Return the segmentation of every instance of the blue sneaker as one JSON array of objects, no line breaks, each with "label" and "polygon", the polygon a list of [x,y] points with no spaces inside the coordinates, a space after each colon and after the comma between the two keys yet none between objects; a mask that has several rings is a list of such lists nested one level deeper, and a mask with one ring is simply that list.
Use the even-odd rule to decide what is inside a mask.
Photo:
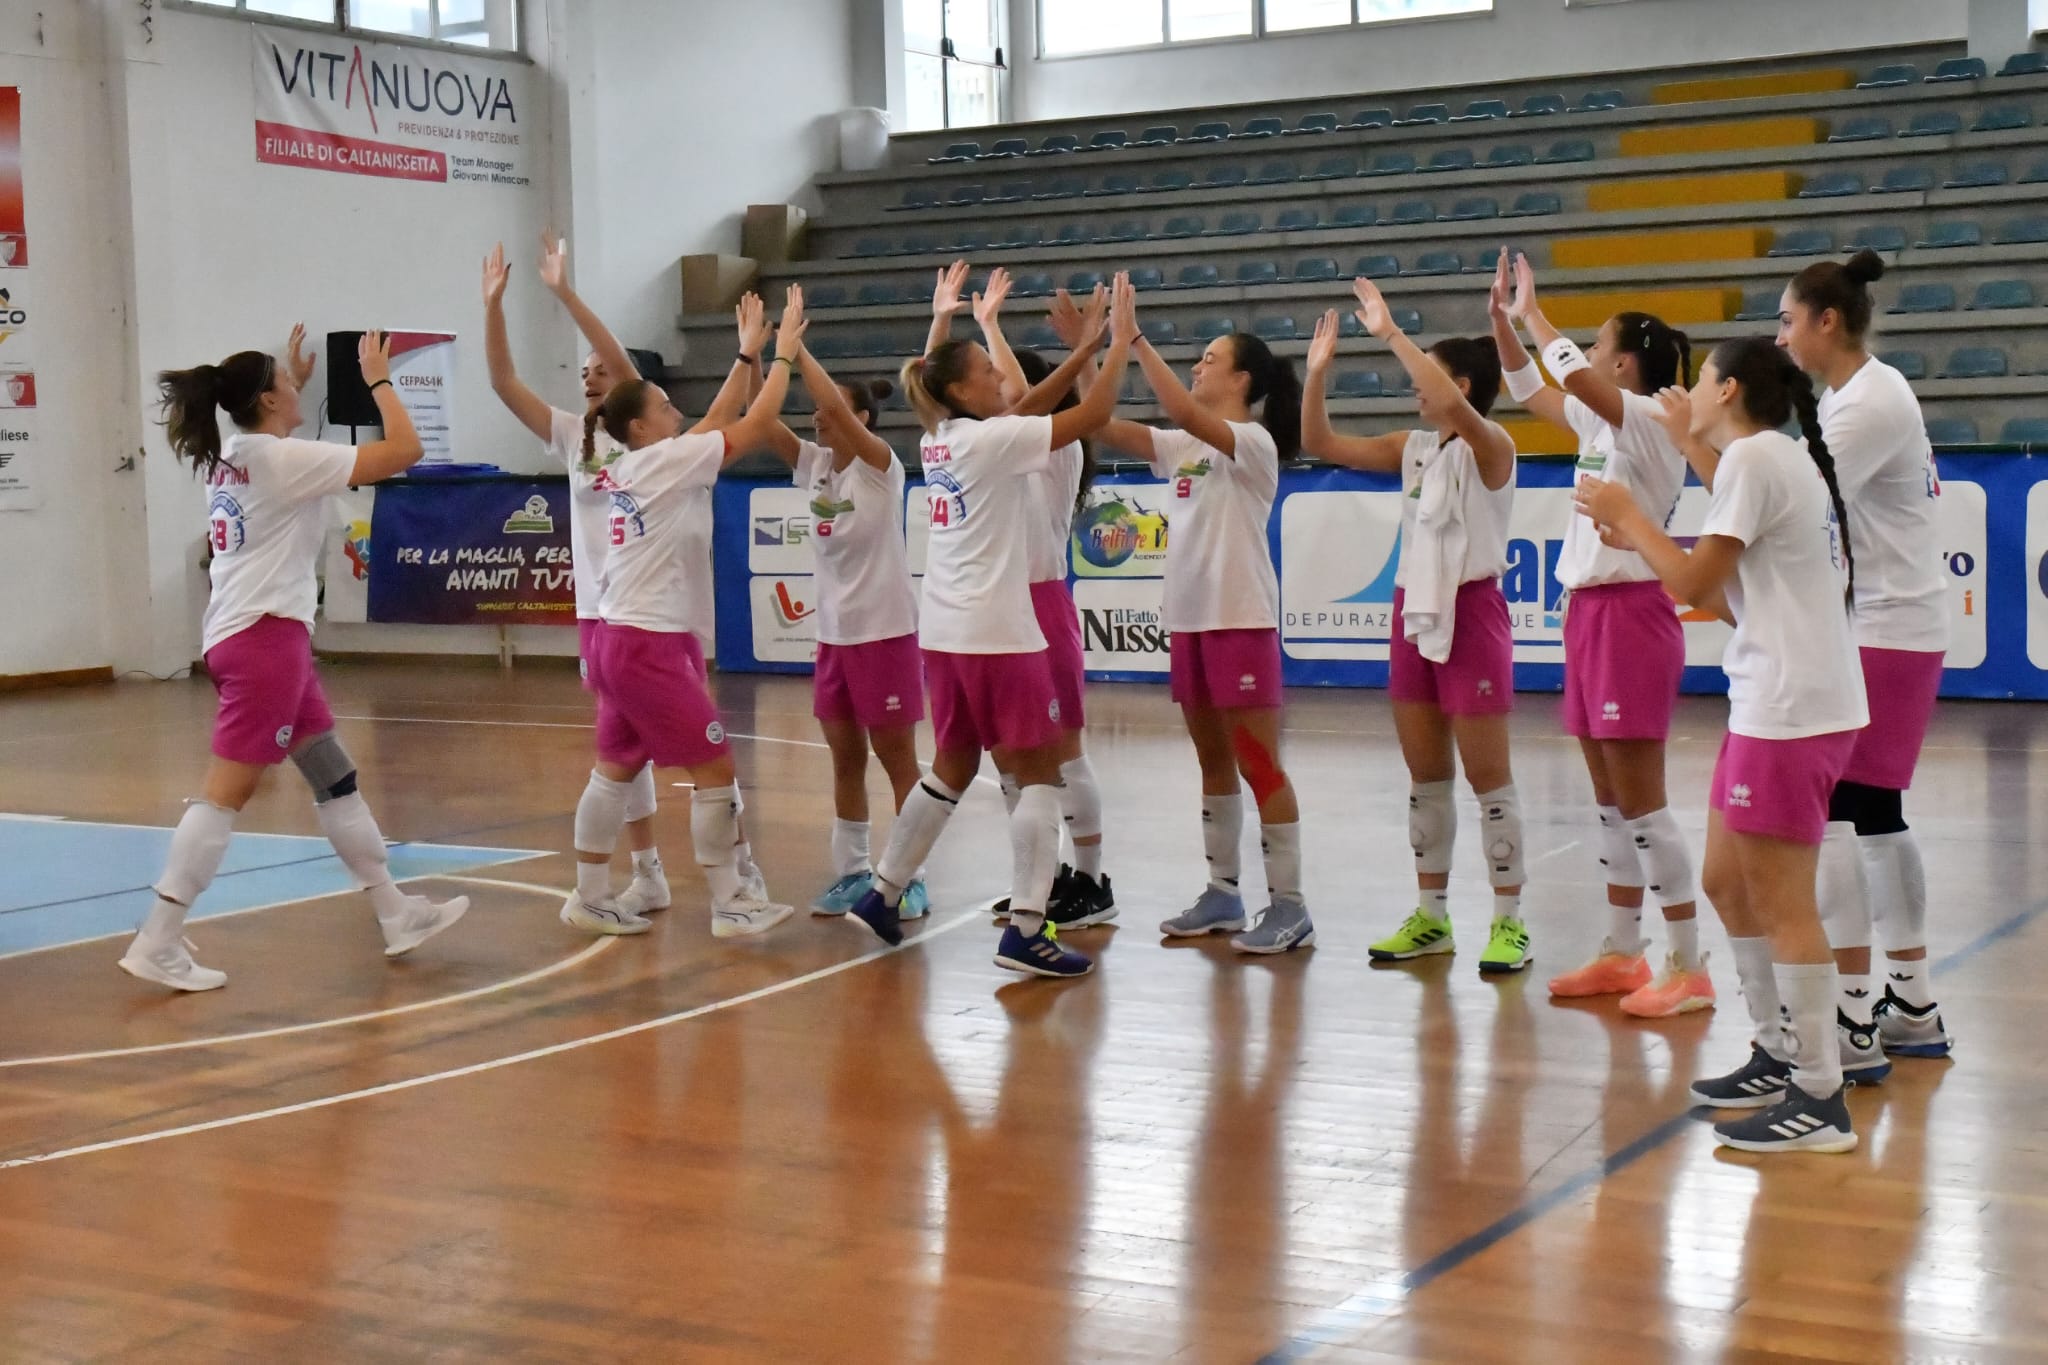
[{"label": "blue sneaker", "polygon": [[899,920],[908,921],[924,918],[930,911],[930,896],[924,880],[920,879],[914,881],[907,887],[898,907]]},{"label": "blue sneaker", "polygon": [[1016,972],[1050,978],[1073,978],[1088,975],[1095,965],[1092,960],[1061,947],[1054,927],[1048,921],[1037,934],[1028,938],[1012,923],[1006,927],[994,960],[996,965]]},{"label": "blue sneaker", "polygon": [[1313,946],[1315,939],[1314,927],[1301,897],[1277,895],[1250,930],[1232,937],[1232,947],[1242,953],[1271,955]]},{"label": "blue sneaker", "polygon": [[1187,910],[1160,925],[1160,933],[1170,937],[1197,937],[1215,933],[1234,933],[1244,930],[1247,922],[1245,907],[1241,896],[1210,885],[1205,887],[1196,903]]},{"label": "blue sneaker", "polygon": [[879,889],[871,886],[857,903],[851,907],[850,914],[862,922],[886,944],[893,946],[900,944],[903,939],[897,907],[888,903]]},{"label": "blue sneaker", "polygon": [[870,870],[841,877],[815,899],[811,907],[813,914],[835,916],[847,914],[873,885],[874,877]]}]

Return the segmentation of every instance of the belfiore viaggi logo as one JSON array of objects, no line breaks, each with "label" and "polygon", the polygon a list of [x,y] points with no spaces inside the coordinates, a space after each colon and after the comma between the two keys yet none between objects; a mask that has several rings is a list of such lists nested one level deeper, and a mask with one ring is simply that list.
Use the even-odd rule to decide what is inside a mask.
[{"label": "belfiore viaggi logo", "polygon": [[[1138,493],[1126,487],[1113,487],[1100,490],[1101,498],[1082,510],[1075,522],[1073,542],[1084,564],[1096,570],[1113,571],[1130,567],[1134,559],[1162,561],[1168,545],[1169,523],[1163,512],[1147,507]],[[1160,572],[1157,567],[1142,572]]]},{"label": "belfiore viaggi logo", "polygon": [[383,118],[423,115],[517,125],[516,103],[506,77],[460,70],[429,50],[381,48],[382,56],[366,56],[361,43],[343,49],[301,44],[289,50],[273,37],[267,42],[278,90],[286,97],[306,104],[362,114],[372,133],[381,133]]}]

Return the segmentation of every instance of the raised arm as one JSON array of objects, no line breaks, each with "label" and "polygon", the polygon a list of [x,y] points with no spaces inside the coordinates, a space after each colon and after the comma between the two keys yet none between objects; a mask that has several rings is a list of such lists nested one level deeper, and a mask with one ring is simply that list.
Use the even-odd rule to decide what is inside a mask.
[{"label": "raised arm", "polygon": [[511,354],[508,331],[503,312],[503,297],[510,277],[501,242],[484,259],[482,281],[485,315],[484,340],[488,372],[493,391],[521,424],[543,442],[553,438],[553,411],[550,405],[521,381]]},{"label": "raised arm", "polygon": [[1710,613],[1731,625],[1735,623],[1726,598],[1726,584],[1735,571],[1744,543],[1723,535],[1700,536],[1690,553],[1679,545],[1641,508],[1625,485],[1589,478],[1581,481],[1574,493],[1579,512],[1595,522],[1604,543],[1618,549],[1632,550],[1642,557],[1672,594],[1688,605]]},{"label": "raised arm", "polygon": [[953,317],[962,307],[961,291],[965,284],[969,268],[966,260],[959,260],[937,272],[933,301],[933,319],[923,354],[928,356],[951,337]]},{"label": "raised arm", "polygon": [[[1619,429],[1625,418],[1625,398],[1623,389],[1584,364],[1580,354],[1580,363],[1560,379],[1565,390],[1585,404],[1611,427]],[[1547,354],[1553,344],[1564,339],[1543,314],[1537,301],[1533,269],[1526,256],[1518,255],[1515,262],[1516,289],[1510,312],[1526,326],[1539,349]],[[1577,347],[1567,341],[1566,345],[1576,354]]]},{"label": "raised arm", "polygon": [[539,269],[543,283],[565,307],[596,357],[616,383],[641,377],[629,354],[609,329],[569,286],[567,274],[567,243],[550,232],[542,232],[542,254]]},{"label": "raised arm", "polygon": [[991,273],[984,290],[972,294],[972,312],[984,336],[984,342],[996,371],[1020,394],[1027,392],[1031,387],[1014,352],[1003,333],[1000,323],[1000,308],[1010,292],[1011,281],[1007,271],[999,267]]},{"label": "raised arm", "polygon": [[1149,464],[1155,459],[1154,428],[1145,424],[1124,419],[1116,419],[1108,422],[1099,431],[1096,438],[1101,446],[1132,456]]},{"label": "raised arm", "polygon": [[773,329],[766,319],[765,307],[758,294],[749,291],[735,308],[738,345],[737,359],[748,365],[748,386],[744,401],[752,403],[765,383],[764,352],[772,340]]},{"label": "raised arm", "polygon": [[1692,436],[1690,431],[1691,415],[1690,397],[1685,389],[1673,385],[1655,396],[1659,406],[1657,420],[1705,488],[1711,493],[1721,454],[1704,442]]},{"label": "raised arm", "polygon": [[1400,331],[1376,286],[1367,278],[1354,281],[1354,292],[1361,305],[1357,315],[1367,331],[1388,345],[1430,405],[1447,414],[1452,431],[1471,445],[1483,484],[1491,491],[1504,487],[1513,479],[1516,453],[1512,440],[1474,408],[1452,377]]},{"label": "raised arm", "polygon": [[[723,384],[702,419],[690,429],[692,434],[724,429],[737,420],[749,403],[754,386],[754,367],[736,356]],[[746,309],[751,299],[753,307],[761,307],[759,297],[750,293],[742,299],[740,307]]]},{"label": "raised arm", "polygon": [[1398,473],[1407,438],[1406,431],[1367,436],[1348,435],[1336,432],[1329,422],[1326,404],[1327,374],[1336,354],[1339,336],[1339,314],[1331,308],[1318,321],[1309,350],[1303,392],[1301,447],[1306,454],[1332,464],[1384,473]]},{"label": "raised arm", "polygon": [[1508,248],[1502,246],[1494,280],[1489,291],[1488,308],[1492,333],[1502,366],[1504,389],[1531,414],[1556,426],[1566,427],[1564,395],[1545,382],[1542,370],[1523,344],[1517,332],[1510,293]]},{"label": "raised arm", "polygon": [[[1135,292],[1126,273],[1118,272],[1111,294],[1110,321],[1110,343],[1104,354],[1099,380],[1075,407],[1052,414],[1052,445],[1054,449],[1095,434],[1112,419],[1133,344],[1138,337]],[[1091,361],[1086,338],[1083,346],[1040,387],[1071,385],[1080,368]]]},{"label": "raised arm", "polygon": [[355,464],[350,481],[353,485],[375,483],[406,471],[419,461],[424,451],[410,418],[390,381],[388,336],[379,331],[365,331],[359,343],[358,357],[363,375],[378,409],[383,438],[357,447]]},{"label": "raised arm", "polygon": [[[788,287],[786,308],[775,336],[775,360],[759,394],[744,417],[722,428],[727,442],[725,462],[729,464],[751,452],[769,446],[774,432],[783,426],[779,416],[787,395],[791,374],[802,351],[802,338],[805,327],[801,286],[792,285]],[[745,368],[735,364],[736,372]]]},{"label": "raised arm", "polygon": [[[1065,347],[1071,352],[1079,348],[1082,338],[1102,328],[1105,322],[1109,291],[1099,283],[1092,293],[1085,311],[1075,305],[1069,292],[1063,288],[1057,289],[1049,315],[1049,323]],[[1095,381],[1096,368],[1092,361],[1078,372],[1074,390],[1078,397],[1085,397]]]},{"label": "raised arm", "polygon": [[796,357],[804,383],[815,404],[821,429],[829,429],[829,444],[835,455],[835,468],[843,468],[856,458],[878,469],[886,469],[896,458],[894,451],[883,438],[866,428],[846,401],[842,390],[806,348]]}]

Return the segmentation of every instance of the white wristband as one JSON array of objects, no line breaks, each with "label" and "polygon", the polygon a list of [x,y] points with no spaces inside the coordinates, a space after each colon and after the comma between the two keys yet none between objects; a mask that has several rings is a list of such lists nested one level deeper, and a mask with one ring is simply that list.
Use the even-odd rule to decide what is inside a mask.
[{"label": "white wristband", "polygon": [[1529,399],[1546,387],[1539,367],[1533,363],[1504,372],[1503,379],[1510,396],[1516,403],[1525,405]]},{"label": "white wristband", "polygon": [[1573,374],[1589,369],[1590,365],[1580,348],[1567,337],[1561,336],[1544,346],[1542,353],[1543,364],[1561,385]]}]

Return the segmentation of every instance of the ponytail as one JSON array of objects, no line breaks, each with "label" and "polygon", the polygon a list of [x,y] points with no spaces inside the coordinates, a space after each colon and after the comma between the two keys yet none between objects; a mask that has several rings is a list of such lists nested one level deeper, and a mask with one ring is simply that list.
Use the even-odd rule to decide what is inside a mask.
[{"label": "ponytail", "polygon": [[192,465],[204,477],[210,478],[222,462],[223,444],[217,413],[224,409],[240,429],[251,430],[261,421],[261,399],[275,381],[275,359],[266,353],[244,350],[215,365],[202,365],[186,370],[168,370],[158,373],[159,416],[174,454]]},{"label": "ponytail", "polygon": [[864,381],[837,381],[850,408],[857,414],[863,414],[863,426],[872,433],[877,430],[881,409],[888,399],[897,390],[887,379],[876,378]]},{"label": "ponytail", "polygon": [[1265,341],[1254,334],[1235,332],[1230,334],[1236,368],[1250,376],[1246,397],[1247,405],[1263,404],[1258,421],[1273,438],[1280,460],[1292,459],[1300,451],[1302,388],[1291,360],[1275,355]]},{"label": "ponytail", "polygon": [[945,397],[946,391],[964,377],[972,343],[950,339],[941,343],[925,355],[905,362],[899,374],[903,391],[926,434],[935,433],[939,425],[952,418],[972,416],[954,407]]},{"label": "ponytail", "polygon": [[[1101,471],[1093,440],[1085,438],[1079,441],[1082,453],[1082,463],[1073,508],[1076,518],[1086,509],[1088,493]],[[1013,352],[1027,385],[1034,388],[1051,376],[1056,367],[1036,350],[1018,349]],[[1054,412],[1063,411],[1078,406],[1080,399],[1076,389],[1070,388],[1055,405]]]},{"label": "ponytail", "polygon": [[1689,337],[1653,314],[1630,311],[1615,315],[1616,345],[1619,354],[1636,356],[1642,393],[1653,396],[1668,387],[1691,383],[1691,354]]}]

